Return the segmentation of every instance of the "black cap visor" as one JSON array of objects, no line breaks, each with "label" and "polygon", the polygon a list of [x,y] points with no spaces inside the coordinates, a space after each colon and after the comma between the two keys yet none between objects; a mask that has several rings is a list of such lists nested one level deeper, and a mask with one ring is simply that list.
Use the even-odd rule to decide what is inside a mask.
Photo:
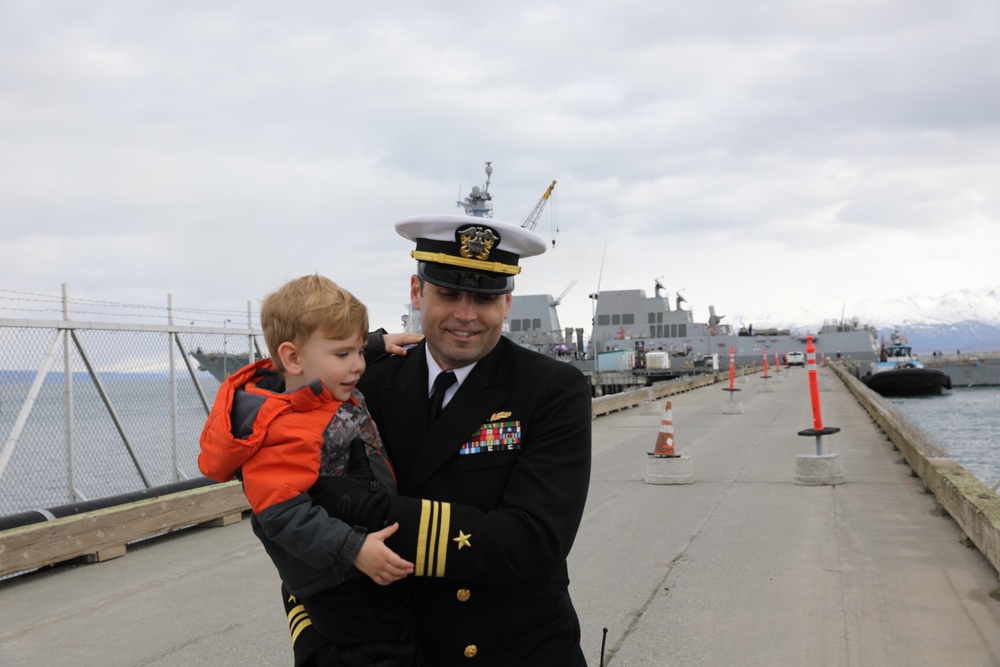
[{"label": "black cap visor", "polygon": [[438,286],[463,291],[491,294],[502,294],[512,292],[514,288],[514,276],[488,272],[476,271],[463,268],[428,262],[418,262],[418,277]]}]

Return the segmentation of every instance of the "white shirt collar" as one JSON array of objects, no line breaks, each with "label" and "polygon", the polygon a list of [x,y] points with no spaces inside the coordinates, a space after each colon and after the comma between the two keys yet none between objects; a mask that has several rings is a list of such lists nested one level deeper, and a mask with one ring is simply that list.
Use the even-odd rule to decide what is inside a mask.
[{"label": "white shirt collar", "polygon": [[[464,367],[452,369],[456,377],[456,381],[445,393],[443,401],[443,405],[447,404],[478,362],[474,362]],[[428,380],[427,393],[429,397],[433,388],[433,383],[437,376],[443,370],[440,366],[434,359],[432,355],[427,350],[426,357],[428,368]]]}]

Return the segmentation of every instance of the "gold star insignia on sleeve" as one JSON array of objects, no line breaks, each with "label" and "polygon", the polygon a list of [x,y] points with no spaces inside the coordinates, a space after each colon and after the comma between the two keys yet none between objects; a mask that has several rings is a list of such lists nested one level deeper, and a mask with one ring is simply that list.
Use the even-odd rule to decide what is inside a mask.
[{"label": "gold star insignia on sleeve", "polygon": [[471,534],[466,534],[460,530],[458,536],[458,537],[452,539],[458,544],[458,551],[465,547],[471,548],[471,541],[470,543]]}]

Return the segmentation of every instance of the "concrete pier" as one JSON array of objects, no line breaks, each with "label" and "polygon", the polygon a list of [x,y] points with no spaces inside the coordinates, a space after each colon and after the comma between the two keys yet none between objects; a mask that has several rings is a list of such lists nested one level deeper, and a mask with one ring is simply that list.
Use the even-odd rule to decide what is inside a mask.
[{"label": "concrete pier", "polygon": [[[585,652],[592,667],[599,665],[603,627],[608,629],[605,665],[706,666],[735,665],[853,667],[935,665],[1000,666],[1000,606],[997,571],[960,530],[838,378],[829,376],[822,397],[824,423],[842,430],[824,439],[824,451],[840,455],[844,484],[812,486],[795,484],[796,457],[814,452],[813,442],[796,434],[812,424],[806,370],[788,369],[780,383],[748,382],[741,393],[744,414],[719,415],[719,384],[671,396],[677,453],[698,459],[691,485],[653,485],[643,481],[649,452],[656,443],[661,418],[635,407],[594,419],[593,477],[582,527],[570,558],[571,594],[580,614]],[[61,667],[291,665],[291,653],[274,570],[245,521],[225,527],[191,529],[129,547],[127,557],[88,565],[62,565],[0,582],[0,665]]]}]

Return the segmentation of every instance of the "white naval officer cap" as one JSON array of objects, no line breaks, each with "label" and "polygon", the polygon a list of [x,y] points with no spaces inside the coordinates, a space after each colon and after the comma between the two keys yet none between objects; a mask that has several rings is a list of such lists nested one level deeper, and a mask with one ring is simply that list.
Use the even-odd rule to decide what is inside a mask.
[{"label": "white naval officer cap", "polygon": [[395,224],[396,232],[417,244],[411,255],[418,262],[418,276],[432,284],[464,291],[495,294],[510,293],[514,287],[514,276],[520,272],[519,259],[544,253],[547,246],[541,237],[529,230],[516,225],[489,218],[459,215],[424,215],[402,219]]}]

